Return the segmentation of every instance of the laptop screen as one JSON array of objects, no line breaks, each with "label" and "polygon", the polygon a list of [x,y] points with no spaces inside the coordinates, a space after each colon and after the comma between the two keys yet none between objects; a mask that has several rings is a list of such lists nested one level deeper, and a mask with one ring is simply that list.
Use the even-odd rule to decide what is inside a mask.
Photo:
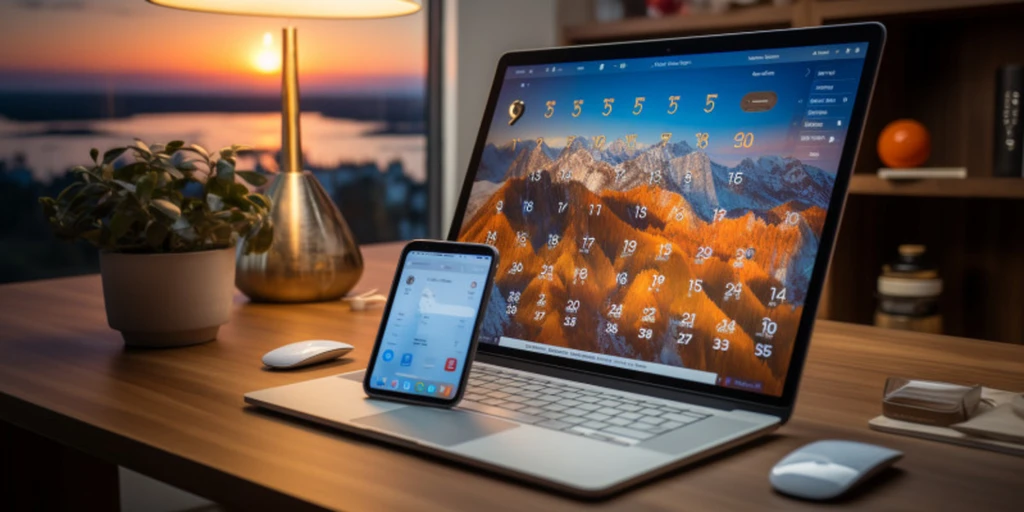
[{"label": "laptop screen", "polygon": [[459,240],[492,244],[500,250],[500,265],[480,337],[482,343],[774,396],[782,395],[867,50],[867,43],[848,44],[507,67],[487,134],[458,235]]}]

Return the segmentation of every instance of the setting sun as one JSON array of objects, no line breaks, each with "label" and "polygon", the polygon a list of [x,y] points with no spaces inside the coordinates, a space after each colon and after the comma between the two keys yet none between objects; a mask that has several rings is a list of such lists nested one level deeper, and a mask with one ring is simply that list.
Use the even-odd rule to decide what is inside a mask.
[{"label": "setting sun", "polygon": [[263,47],[257,53],[253,61],[253,65],[259,72],[267,74],[278,72],[281,66],[281,58],[279,53],[273,48],[273,36],[268,32],[263,35]]}]

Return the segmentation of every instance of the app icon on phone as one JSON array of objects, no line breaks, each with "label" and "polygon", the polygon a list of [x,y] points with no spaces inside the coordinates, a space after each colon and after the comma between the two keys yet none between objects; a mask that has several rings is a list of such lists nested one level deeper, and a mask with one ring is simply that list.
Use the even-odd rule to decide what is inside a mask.
[{"label": "app icon on phone", "polygon": [[399,381],[396,379],[392,379],[390,387],[393,389],[397,389],[399,385]]},{"label": "app icon on phone", "polygon": [[457,358],[447,358],[445,365],[445,372],[455,372],[457,365]]},{"label": "app icon on phone", "polygon": [[382,358],[385,362],[389,362],[393,359],[394,355],[393,351],[389,349],[388,349],[383,352],[382,357]]},{"label": "app icon on phone", "polygon": [[446,398],[450,397],[451,394],[453,390],[453,386],[448,385],[450,386],[443,386],[442,395]]},{"label": "app icon on phone", "polygon": [[427,386],[427,392],[433,394],[436,390],[436,386],[432,384],[431,384]]},{"label": "app icon on phone", "polygon": [[384,376],[379,376],[377,380],[377,386],[382,387],[386,386],[387,382],[387,378]]},{"label": "app icon on phone", "polygon": [[404,391],[408,391],[411,389],[412,385],[411,381],[407,381],[403,382],[402,388]]},{"label": "app icon on phone", "polygon": [[401,358],[400,365],[403,366],[411,366],[412,360],[413,355],[410,353],[404,353]]},{"label": "app icon on phone", "polygon": [[425,384],[422,382],[417,382],[415,385],[415,391],[418,392],[423,392],[425,388]]}]

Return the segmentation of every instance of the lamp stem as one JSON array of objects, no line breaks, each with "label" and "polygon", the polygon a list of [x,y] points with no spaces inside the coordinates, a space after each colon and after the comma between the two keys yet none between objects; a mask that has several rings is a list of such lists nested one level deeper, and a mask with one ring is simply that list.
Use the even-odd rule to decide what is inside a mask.
[{"label": "lamp stem", "polygon": [[302,172],[299,95],[299,90],[297,70],[297,28],[290,26],[283,29],[282,102],[282,172]]}]

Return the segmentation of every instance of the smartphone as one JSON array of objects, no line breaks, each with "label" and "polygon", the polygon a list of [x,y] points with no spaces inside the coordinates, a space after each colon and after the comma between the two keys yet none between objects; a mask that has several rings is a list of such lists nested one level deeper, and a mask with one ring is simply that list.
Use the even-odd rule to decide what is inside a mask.
[{"label": "smartphone", "polygon": [[442,407],[454,407],[461,400],[478,341],[477,334],[485,311],[498,260],[498,253],[492,246],[482,244],[417,240],[406,245],[402,252],[363,383],[367,396]]}]

